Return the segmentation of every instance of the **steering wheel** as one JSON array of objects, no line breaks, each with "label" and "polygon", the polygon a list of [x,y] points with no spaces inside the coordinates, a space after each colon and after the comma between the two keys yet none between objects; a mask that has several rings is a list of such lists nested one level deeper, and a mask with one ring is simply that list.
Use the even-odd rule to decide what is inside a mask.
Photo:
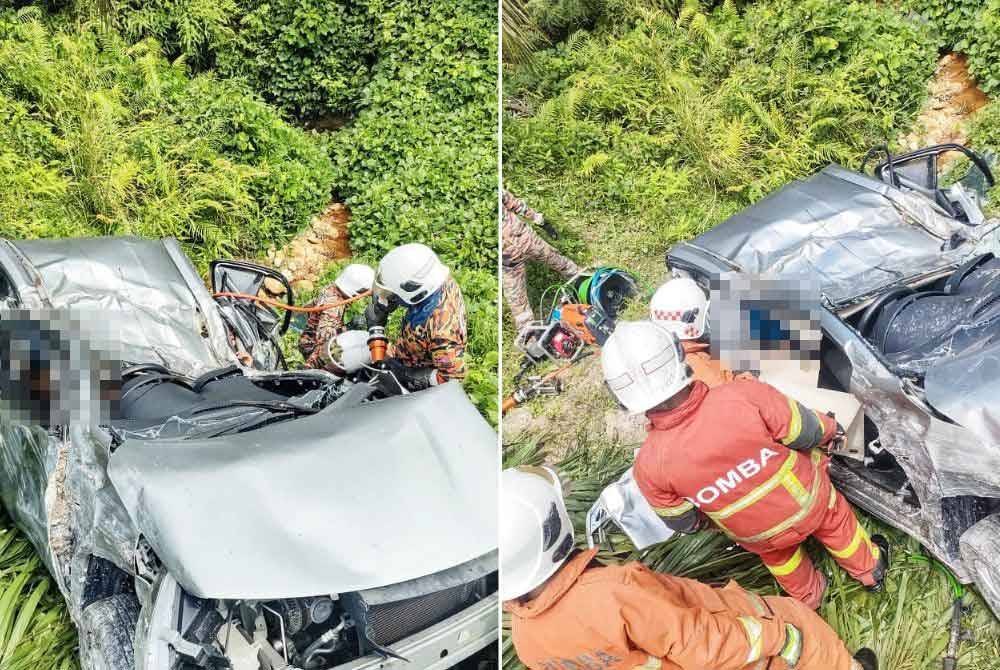
[{"label": "steering wheel", "polygon": [[877,298],[867,307],[858,323],[857,329],[863,337],[868,337],[870,328],[872,327],[880,311],[891,301],[900,297],[916,293],[915,290],[907,286],[901,286],[889,290]]}]

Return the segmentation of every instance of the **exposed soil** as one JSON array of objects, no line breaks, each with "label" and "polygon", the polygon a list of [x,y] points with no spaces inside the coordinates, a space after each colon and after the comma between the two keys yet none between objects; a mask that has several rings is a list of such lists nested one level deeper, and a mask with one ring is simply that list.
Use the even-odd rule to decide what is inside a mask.
[{"label": "exposed soil", "polygon": [[590,444],[616,444],[629,448],[639,447],[646,435],[646,419],[641,416],[635,417],[618,408],[604,384],[600,361],[597,356],[591,356],[579,362],[562,378],[564,387],[562,393],[554,397],[544,397],[524,407],[513,410],[503,418],[504,438],[508,443],[522,437],[536,440],[543,447],[546,463],[558,463],[573,447]]},{"label": "exposed soil", "polygon": [[940,58],[933,78],[928,85],[929,96],[910,133],[901,140],[902,149],[911,150],[930,145],[952,142],[965,145],[968,139],[969,122],[973,114],[988,102],[988,98],[978,87],[969,73],[965,54],[949,53]]},{"label": "exposed soil", "polygon": [[348,258],[352,255],[349,241],[348,226],[350,219],[350,212],[344,204],[334,202],[314,218],[308,227],[283,248],[270,250],[267,255],[267,261],[279,270],[289,279],[296,294],[313,290],[317,279],[321,276],[330,263]]}]

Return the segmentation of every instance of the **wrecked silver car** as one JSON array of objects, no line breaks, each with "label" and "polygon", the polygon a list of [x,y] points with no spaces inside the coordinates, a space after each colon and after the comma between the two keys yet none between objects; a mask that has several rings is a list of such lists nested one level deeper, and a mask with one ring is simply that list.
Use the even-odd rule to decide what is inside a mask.
[{"label": "wrecked silver car", "polygon": [[[277,337],[288,322],[266,308],[212,296],[176,242],[118,238],[0,242],[0,343],[7,382],[0,412],[0,490],[5,508],[42,556],[80,629],[82,665],[88,670],[190,670],[202,668],[318,670],[404,667],[442,669],[456,665],[497,640],[496,475],[496,435],[456,383],[379,400],[368,383],[352,383],[320,370],[274,370],[281,363]],[[254,292],[268,271],[245,263],[217,263],[212,268],[214,288]],[[236,341],[255,363],[250,368],[237,362]],[[109,387],[118,389],[115,411],[106,410]]]},{"label": "wrecked silver car", "polygon": [[831,472],[836,485],[854,504],[917,539],[965,583],[974,583],[996,614],[1000,615],[1000,444],[1000,264],[997,232],[1000,221],[985,217],[978,203],[994,181],[986,160],[962,146],[940,145],[899,156],[889,156],[869,175],[832,165],[804,180],[794,182],[691,241],[674,246],[665,259],[674,272],[687,273],[708,286],[712,278],[733,272],[819,282],[822,304],[818,388],[849,392],[861,402],[864,415],[864,453],[860,459],[836,457]]}]

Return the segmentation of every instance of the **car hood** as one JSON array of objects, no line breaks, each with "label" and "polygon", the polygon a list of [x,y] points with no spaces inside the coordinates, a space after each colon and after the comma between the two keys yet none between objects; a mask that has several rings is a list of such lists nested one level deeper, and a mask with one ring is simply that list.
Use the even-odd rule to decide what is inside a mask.
[{"label": "car hood", "polygon": [[497,534],[497,438],[456,382],[422,392],[359,405],[346,397],[317,414],[240,434],[203,440],[128,440],[113,453],[108,473],[134,523],[172,575],[189,592],[200,597],[259,600],[346,592],[395,584],[445,570],[495,550]]}]

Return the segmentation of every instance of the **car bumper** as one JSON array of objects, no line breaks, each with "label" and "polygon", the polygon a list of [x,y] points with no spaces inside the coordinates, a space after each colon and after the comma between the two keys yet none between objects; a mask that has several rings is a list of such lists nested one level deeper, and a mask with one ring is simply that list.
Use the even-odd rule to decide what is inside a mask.
[{"label": "car bumper", "polygon": [[496,644],[498,640],[499,612],[499,597],[494,593],[472,606],[433,626],[392,645],[391,650],[408,660],[367,656],[335,667],[334,670],[364,670],[401,669],[444,670],[452,667],[490,644]]}]

